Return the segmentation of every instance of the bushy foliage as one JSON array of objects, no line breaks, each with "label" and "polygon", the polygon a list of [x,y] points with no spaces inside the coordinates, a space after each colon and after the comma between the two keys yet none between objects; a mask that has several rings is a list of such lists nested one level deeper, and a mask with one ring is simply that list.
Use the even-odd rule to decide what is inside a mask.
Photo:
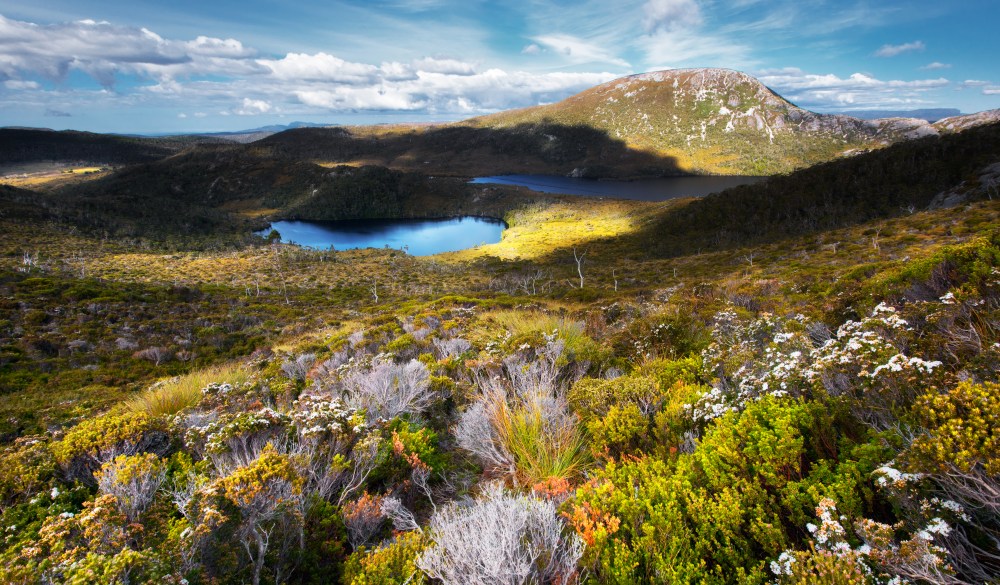
[{"label": "bushy foliage", "polygon": [[[712,423],[695,451],[668,462],[654,457],[609,464],[571,501],[570,520],[588,546],[584,560],[598,582],[664,581],[669,582],[763,582],[766,576],[763,559],[775,556],[796,541],[797,532],[791,519],[804,520],[823,492],[844,493],[856,498],[866,477],[877,463],[849,457],[838,463],[834,447],[841,439],[831,435],[832,421],[823,405],[771,398],[748,406],[742,413],[731,413]],[[855,508],[864,508],[864,502],[854,500]]]},{"label": "bushy foliage", "polygon": [[571,479],[579,475],[587,461],[584,439],[579,427],[577,416],[570,411],[565,397],[563,365],[561,361],[564,343],[551,338],[530,362],[526,354],[517,354],[507,357],[499,368],[485,368],[476,375],[479,396],[461,415],[455,433],[460,446],[475,455],[486,465],[508,474],[529,486],[551,478]]},{"label": "bushy foliage", "polygon": [[389,585],[422,584],[427,582],[425,575],[417,566],[417,560],[426,543],[426,538],[418,532],[403,532],[392,540],[372,549],[362,548],[351,555],[345,563],[343,576],[341,581],[342,585]]},{"label": "bushy foliage", "polygon": [[69,478],[89,482],[93,481],[92,472],[96,470],[102,462],[110,460],[119,455],[130,455],[149,451],[164,455],[169,446],[167,437],[161,423],[144,413],[117,413],[87,420],[74,427],[59,441],[52,445],[52,453]]}]

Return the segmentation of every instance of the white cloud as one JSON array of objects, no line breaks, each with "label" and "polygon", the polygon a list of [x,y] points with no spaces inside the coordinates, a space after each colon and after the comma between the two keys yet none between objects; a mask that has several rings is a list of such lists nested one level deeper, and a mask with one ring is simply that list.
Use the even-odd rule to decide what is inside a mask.
[{"label": "white cloud", "polygon": [[953,65],[939,62],[933,62],[921,67],[920,69],[925,70],[934,70],[949,69]]},{"label": "white cloud", "polygon": [[984,95],[1000,95],[1000,86],[994,86],[990,85],[992,86],[987,86],[983,88],[982,93]]},{"label": "white cloud", "polygon": [[[70,87],[44,93],[50,101],[58,95],[60,108],[92,106],[96,101],[122,108],[141,103],[154,107],[169,107],[195,118],[220,115],[311,114],[339,111],[420,111],[442,116],[475,114],[554,101],[619,76],[608,72],[527,72],[493,68],[482,70],[472,61],[437,56],[417,58],[408,62],[387,61],[378,65],[348,60],[329,53],[289,53],[281,57],[259,57],[256,51],[235,40],[199,36],[192,40],[169,40],[150,30],[90,21],[42,26],[0,17],[0,80],[6,89],[38,89],[38,82],[22,80],[30,75],[46,75],[58,80],[74,69],[87,73],[109,88],[122,75],[139,82],[115,91],[93,91]],[[548,35],[534,40],[538,49],[576,65],[599,62],[627,68],[629,64],[595,41],[587,41],[566,35]]]},{"label": "white cloud", "polygon": [[913,42],[896,45],[892,45],[888,44],[884,45],[874,52],[874,56],[879,57],[894,57],[907,52],[918,51],[922,51],[926,48],[924,43],[918,40]]},{"label": "white cloud", "polygon": [[186,113],[180,113],[176,116],[180,119],[185,119],[188,117]]},{"label": "white cloud", "polygon": [[597,63],[610,64],[625,68],[631,68],[630,64],[606,49],[595,44],[571,35],[561,33],[536,36],[532,40],[556,53],[564,56],[569,61],[576,64]]},{"label": "white cloud", "polygon": [[797,68],[760,71],[758,76],[761,81],[791,101],[803,107],[833,109],[846,107],[865,108],[925,104],[929,102],[921,94],[947,86],[951,83],[945,78],[908,81],[896,80],[881,80],[863,73],[855,73],[845,79],[832,74],[808,74]]},{"label": "white cloud", "polygon": [[26,72],[43,75],[52,79],[62,79],[72,70],[79,70],[89,75],[106,87],[113,85],[118,74],[131,74],[156,78],[217,73],[230,75],[251,72],[256,66],[247,58],[255,53],[234,39],[217,39],[203,36],[191,41],[168,40],[145,28],[124,27],[90,20],[42,26],[27,22],[9,19],[0,15],[0,77],[17,78]]},{"label": "white cloud", "polygon": [[414,61],[413,65],[416,70],[431,73],[438,73],[463,76],[475,74],[475,68],[472,64],[452,59],[437,59],[428,57]]},{"label": "white cloud", "polygon": [[10,79],[4,82],[4,86],[8,89],[17,90],[27,90],[38,89],[40,86],[36,81],[27,81]]},{"label": "white cloud", "polygon": [[643,22],[645,29],[649,32],[661,30],[675,30],[681,28],[699,26],[702,22],[702,17],[699,5],[695,0],[648,0],[643,8],[645,17]]},{"label": "white cloud", "polygon": [[321,52],[313,55],[296,53],[290,53],[280,60],[270,60],[262,59],[257,62],[269,69],[274,77],[281,80],[291,80],[322,81],[349,84],[363,85],[372,83],[378,79],[378,68],[372,65],[349,62],[326,53]]},{"label": "white cloud", "polygon": [[521,52],[522,54],[533,55],[541,53],[543,49],[539,45],[535,43],[530,43],[532,44],[527,45],[523,48]]},{"label": "white cloud", "polygon": [[990,85],[990,81],[978,80],[964,80],[960,85],[961,88],[968,88],[981,87]]},{"label": "white cloud", "polygon": [[242,102],[242,106],[236,109],[235,112],[238,115],[248,116],[264,114],[270,112],[273,107],[268,101],[256,99],[244,98]]},{"label": "white cloud", "polygon": [[696,67],[709,66],[732,68],[745,68],[754,65],[755,61],[750,55],[750,48],[727,38],[707,32],[680,30],[661,32],[643,37],[638,44],[645,53],[647,63],[656,64],[656,68],[670,68],[684,66]]}]

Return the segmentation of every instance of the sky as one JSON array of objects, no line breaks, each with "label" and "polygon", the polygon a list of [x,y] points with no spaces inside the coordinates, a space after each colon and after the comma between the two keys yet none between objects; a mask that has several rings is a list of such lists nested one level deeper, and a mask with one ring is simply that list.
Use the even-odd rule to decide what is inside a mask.
[{"label": "sky", "polygon": [[296,121],[332,124],[453,121],[494,111],[554,102],[597,84],[626,75],[671,68],[720,67],[748,72],[798,106],[820,112],[883,109],[955,108],[967,113],[1000,107],[1000,0],[507,0],[299,0],[293,4],[274,0],[44,0],[31,2],[0,0],[0,125],[128,133],[233,131]]}]

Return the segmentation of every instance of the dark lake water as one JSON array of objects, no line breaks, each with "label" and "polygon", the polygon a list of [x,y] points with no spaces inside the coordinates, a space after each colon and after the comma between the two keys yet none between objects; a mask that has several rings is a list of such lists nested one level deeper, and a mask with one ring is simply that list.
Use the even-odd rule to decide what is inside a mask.
[{"label": "dark lake water", "polygon": [[549,175],[504,175],[474,178],[471,183],[486,183],[524,186],[536,191],[559,194],[610,197],[646,201],[662,201],[679,197],[702,196],[721,191],[731,187],[759,182],[767,177],[727,176],[691,176],[625,181],[583,179]]},{"label": "dark lake water", "polygon": [[274,228],[281,234],[281,241],[316,249],[327,249],[332,245],[335,249],[378,248],[387,247],[405,250],[411,255],[420,256],[467,249],[486,243],[500,242],[501,232],[507,226],[500,220],[478,217],[463,217],[447,219],[408,220],[291,221],[279,221],[272,224],[269,228],[258,233],[265,236]]}]

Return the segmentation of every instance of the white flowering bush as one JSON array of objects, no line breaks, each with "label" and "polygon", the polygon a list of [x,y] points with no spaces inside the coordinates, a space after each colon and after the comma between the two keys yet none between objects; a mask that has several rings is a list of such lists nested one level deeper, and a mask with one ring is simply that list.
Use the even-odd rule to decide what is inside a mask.
[{"label": "white flowering bush", "polygon": [[803,315],[785,319],[766,314],[751,320],[740,319],[733,310],[718,313],[713,330],[713,342],[702,354],[706,370],[716,379],[712,387],[691,409],[694,420],[708,421],[734,410],[742,410],[748,402],[767,396],[811,396],[818,391],[831,396],[848,396],[856,415],[876,428],[886,429],[897,419],[896,407],[908,405],[928,385],[937,383],[943,371],[941,362],[907,355],[906,351],[914,334],[913,328],[890,305],[878,304],[867,319],[848,321],[839,327],[834,336],[817,346]]}]

